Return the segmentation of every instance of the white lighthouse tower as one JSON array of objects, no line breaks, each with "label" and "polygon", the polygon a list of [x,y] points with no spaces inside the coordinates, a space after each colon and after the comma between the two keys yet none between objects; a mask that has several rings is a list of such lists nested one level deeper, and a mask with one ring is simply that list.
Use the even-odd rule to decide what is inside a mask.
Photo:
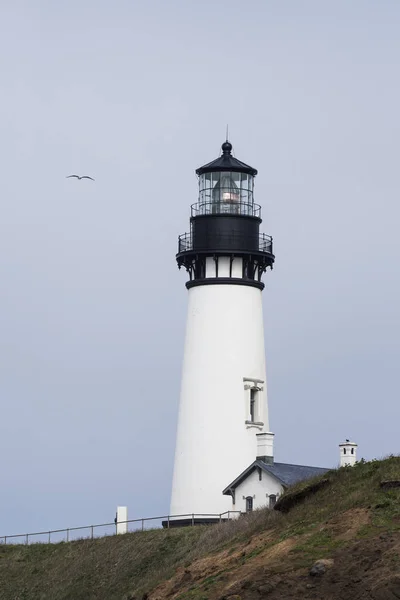
[{"label": "white lighthouse tower", "polygon": [[257,170],[231,156],[232,146],[227,140],[222,146],[222,156],[195,171],[199,178],[199,199],[191,208],[190,232],[179,236],[177,260],[179,268],[184,266],[189,274],[188,288],[188,309],[170,515],[198,514],[198,522],[212,522],[211,514],[219,514],[231,509],[230,499],[222,494],[223,488],[255,459],[257,452],[257,434],[269,432],[262,302],[262,275],[274,262],[271,237],[260,233],[261,207],[254,203],[254,180]]}]

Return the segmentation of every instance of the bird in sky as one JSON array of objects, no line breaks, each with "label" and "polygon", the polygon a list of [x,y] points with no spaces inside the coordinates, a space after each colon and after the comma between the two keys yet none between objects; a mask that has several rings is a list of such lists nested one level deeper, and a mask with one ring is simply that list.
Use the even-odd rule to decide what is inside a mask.
[{"label": "bird in sky", "polygon": [[66,177],[67,178],[77,178],[78,180],[87,179],[94,181],[95,181],[92,177],[84,175],[85,176],[81,176],[73,174]]},{"label": "bird in sky", "polygon": [[346,439],[346,442],[349,442],[349,439]]}]

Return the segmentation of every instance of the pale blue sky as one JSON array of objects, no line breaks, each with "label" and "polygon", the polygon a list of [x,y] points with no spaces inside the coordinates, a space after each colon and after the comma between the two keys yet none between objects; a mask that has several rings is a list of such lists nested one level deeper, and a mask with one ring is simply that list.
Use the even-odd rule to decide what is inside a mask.
[{"label": "pale blue sky", "polygon": [[[187,298],[184,275],[175,265],[177,236],[188,229],[189,205],[197,200],[195,168],[217,157],[228,122],[236,156],[259,170],[254,197],[263,207],[263,230],[275,237],[276,267],[267,277],[264,299],[271,426],[276,435],[276,456],[279,461],[329,466],[338,462],[337,444],[348,436],[358,441],[360,456],[371,458],[398,452],[399,396],[399,208],[400,4],[394,0],[215,1],[191,2],[72,0],[68,2],[3,0],[0,10],[1,133],[0,226],[0,451],[1,459],[0,534],[113,520],[116,504],[128,504],[131,517],[166,512],[169,505]],[[89,173],[97,182],[65,180],[70,172]]]}]

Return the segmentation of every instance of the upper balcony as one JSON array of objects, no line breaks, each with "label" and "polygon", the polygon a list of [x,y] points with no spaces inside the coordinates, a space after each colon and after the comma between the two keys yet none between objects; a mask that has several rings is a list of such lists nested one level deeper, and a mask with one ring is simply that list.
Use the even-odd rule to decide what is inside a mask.
[{"label": "upper balcony", "polygon": [[243,216],[248,216],[261,218],[261,206],[252,202],[234,201],[229,201],[226,197],[224,200],[218,201],[199,201],[196,203],[191,205],[191,217],[196,217],[202,215],[210,215],[227,214]]},{"label": "upper balcony", "polygon": [[234,232],[230,234],[223,234],[213,237],[212,244],[209,244],[207,239],[194,244],[192,233],[186,233],[179,236],[178,241],[178,254],[195,252],[204,253],[210,252],[210,247],[216,252],[220,254],[225,252],[231,254],[236,252],[249,254],[253,253],[269,255],[273,258],[273,241],[271,236],[264,234],[260,234],[251,237]]}]

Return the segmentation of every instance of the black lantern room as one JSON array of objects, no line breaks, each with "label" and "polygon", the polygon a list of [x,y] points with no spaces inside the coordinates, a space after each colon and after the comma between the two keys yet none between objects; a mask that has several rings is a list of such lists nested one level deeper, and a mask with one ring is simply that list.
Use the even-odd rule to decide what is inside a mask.
[{"label": "black lantern room", "polygon": [[[188,272],[190,279],[185,285],[189,288],[197,285],[212,284],[230,284],[251,285],[263,289],[262,276],[267,267],[273,267],[274,259],[271,237],[260,233],[261,215],[261,207],[254,203],[254,179],[257,174],[257,170],[232,156],[232,144],[227,141],[222,144],[222,153],[220,157],[196,170],[199,180],[199,201],[191,206],[190,232],[179,236],[177,260],[180,269],[183,265]],[[229,276],[218,276],[218,265],[220,258],[230,256]],[[242,259],[242,276],[238,277],[237,271],[232,277],[232,263],[237,258]],[[212,258],[216,263],[211,277],[206,273],[207,258]]]}]

